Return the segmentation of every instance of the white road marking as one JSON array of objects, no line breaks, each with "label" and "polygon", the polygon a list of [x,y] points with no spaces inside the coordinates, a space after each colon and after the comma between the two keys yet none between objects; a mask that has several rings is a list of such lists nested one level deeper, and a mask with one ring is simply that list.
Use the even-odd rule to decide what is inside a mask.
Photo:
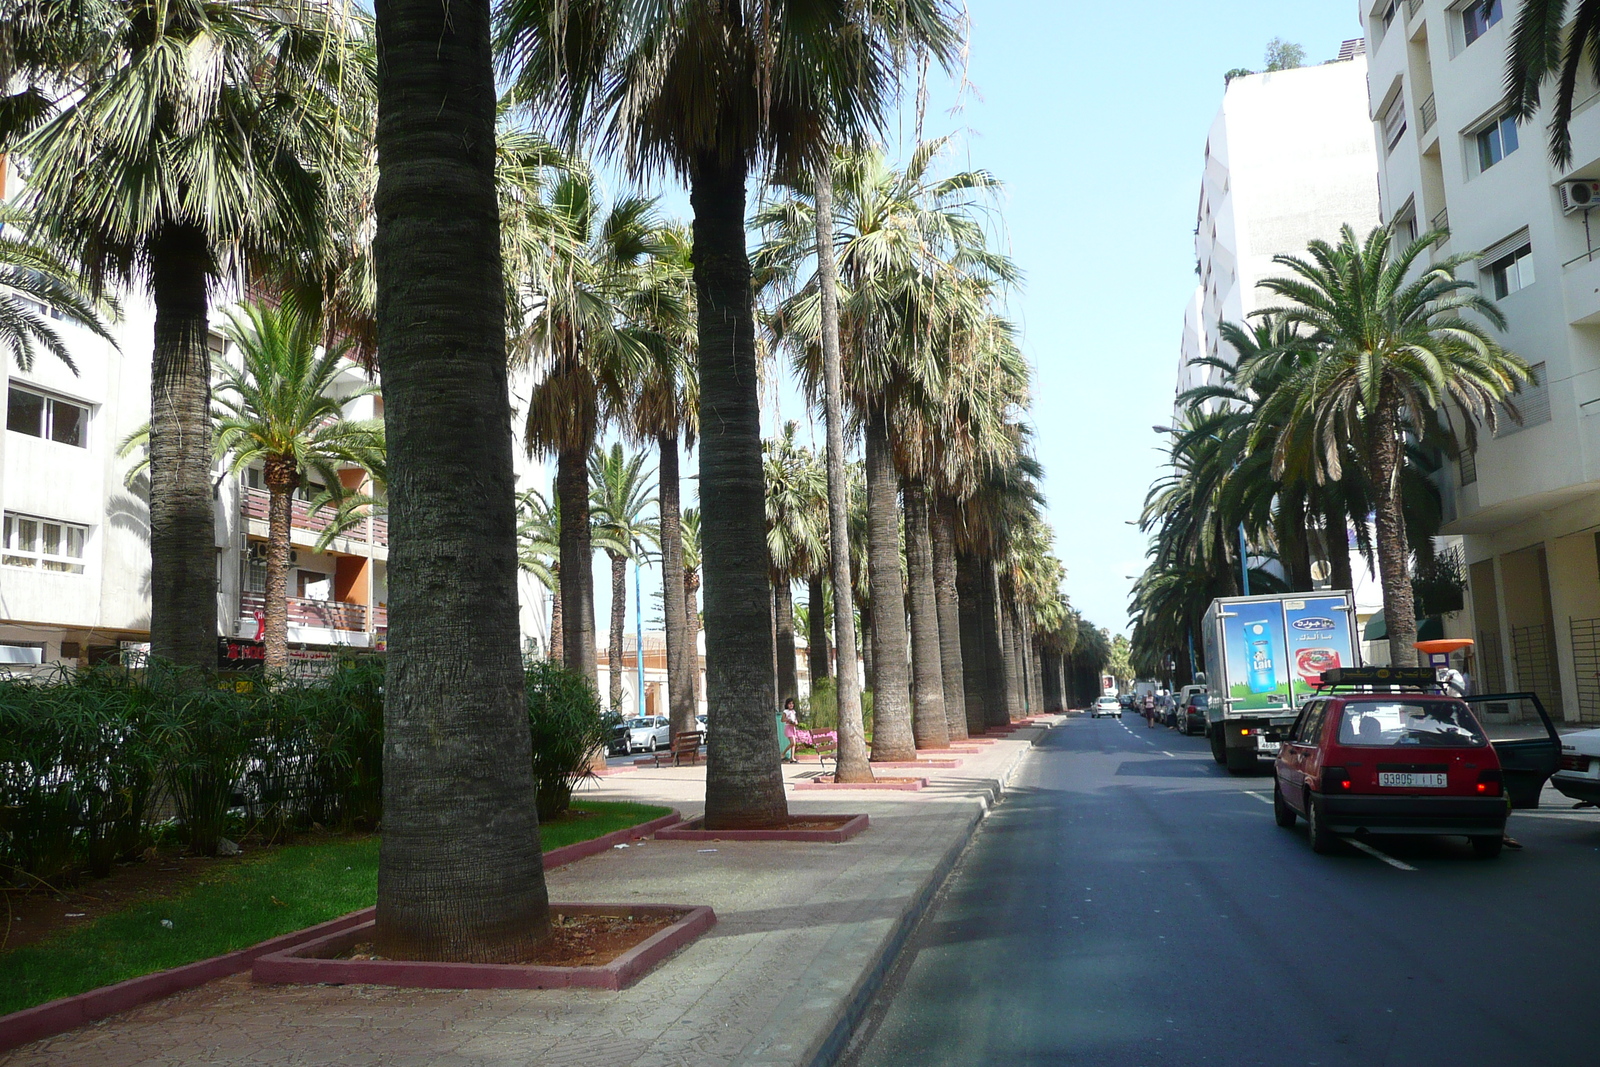
[{"label": "white road marking", "polygon": [[1243,795],[1248,795],[1270,806],[1274,804],[1273,800],[1259,793],[1246,790]]},{"label": "white road marking", "polygon": [[1170,758],[1176,758],[1174,754],[1169,751],[1163,750],[1162,751],[1164,755]]},{"label": "white road marking", "polygon": [[1398,869],[1408,871],[1416,871],[1417,868],[1392,857],[1380,851],[1364,842],[1354,838],[1348,837],[1344,839],[1354,847]]}]

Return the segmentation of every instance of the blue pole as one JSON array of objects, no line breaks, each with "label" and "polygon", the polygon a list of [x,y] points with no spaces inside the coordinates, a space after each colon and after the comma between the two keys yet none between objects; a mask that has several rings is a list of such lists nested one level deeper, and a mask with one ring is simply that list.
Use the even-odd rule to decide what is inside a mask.
[{"label": "blue pole", "polygon": [[637,699],[638,713],[641,716],[645,714],[645,699],[642,628],[641,566],[637,555],[635,559],[636,639]]},{"label": "blue pole", "polygon": [[1239,527],[1239,535],[1241,558],[1242,591],[1245,596],[1250,596],[1250,585],[1248,573],[1248,551],[1244,527],[1242,522]]}]

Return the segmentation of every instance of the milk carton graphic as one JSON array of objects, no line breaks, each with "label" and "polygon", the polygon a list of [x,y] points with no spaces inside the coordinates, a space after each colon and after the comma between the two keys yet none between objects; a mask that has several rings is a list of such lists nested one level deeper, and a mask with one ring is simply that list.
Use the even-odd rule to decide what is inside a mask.
[{"label": "milk carton graphic", "polygon": [[1251,692],[1257,694],[1272,693],[1276,687],[1275,654],[1271,630],[1265,621],[1253,621],[1245,624],[1243,628],[1246,642],[1248,670],[1248,685]]}]

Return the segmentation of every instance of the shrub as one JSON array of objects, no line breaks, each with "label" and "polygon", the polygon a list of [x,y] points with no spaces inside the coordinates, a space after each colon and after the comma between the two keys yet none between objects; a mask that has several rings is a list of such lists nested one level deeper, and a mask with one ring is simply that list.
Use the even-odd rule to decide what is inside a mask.
[{"label": "shrub", "polygon": [[833,677],[818,679],[813,685],[810,694],[805,702],[803,720],[807,729],[814,730],[825,730],[836,729],[838,720],[836,682]]},{"label": "shrub", "polygon": [[614,725],[621,719],[614,711],[602,714],[598,695],[583,676],[552,661],[542,660],[528,664],[525,679],[538,817],[543,822],[554,818],[569,808],[575,783],[594,776],[590,764],[597,749],[602,751]]}]

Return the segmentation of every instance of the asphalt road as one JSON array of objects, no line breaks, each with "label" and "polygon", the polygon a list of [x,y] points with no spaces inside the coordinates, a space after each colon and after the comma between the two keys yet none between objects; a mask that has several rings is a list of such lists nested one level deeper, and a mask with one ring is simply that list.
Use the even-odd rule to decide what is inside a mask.
[{"label": "asphalt road", "polygon": [[1514,813],[1510,830],[1527,848],[1490,861],[1476,860],[1464,839],[1378,839],[1380,857],[1344,845],[1331,857],[1312,854],[1301,823],[1293,832],[1274,826],[1270,776],[1232,777],[1213,762],[1205,741],[1129,719],[1073,717],[1045,737],[913,936],[847,1055],[849,1067],[914,1067],[1036,1064],[1417,1067],[1536,1067],[1600,1062],[1600,816],[1547,789],[1540,811]]}]

